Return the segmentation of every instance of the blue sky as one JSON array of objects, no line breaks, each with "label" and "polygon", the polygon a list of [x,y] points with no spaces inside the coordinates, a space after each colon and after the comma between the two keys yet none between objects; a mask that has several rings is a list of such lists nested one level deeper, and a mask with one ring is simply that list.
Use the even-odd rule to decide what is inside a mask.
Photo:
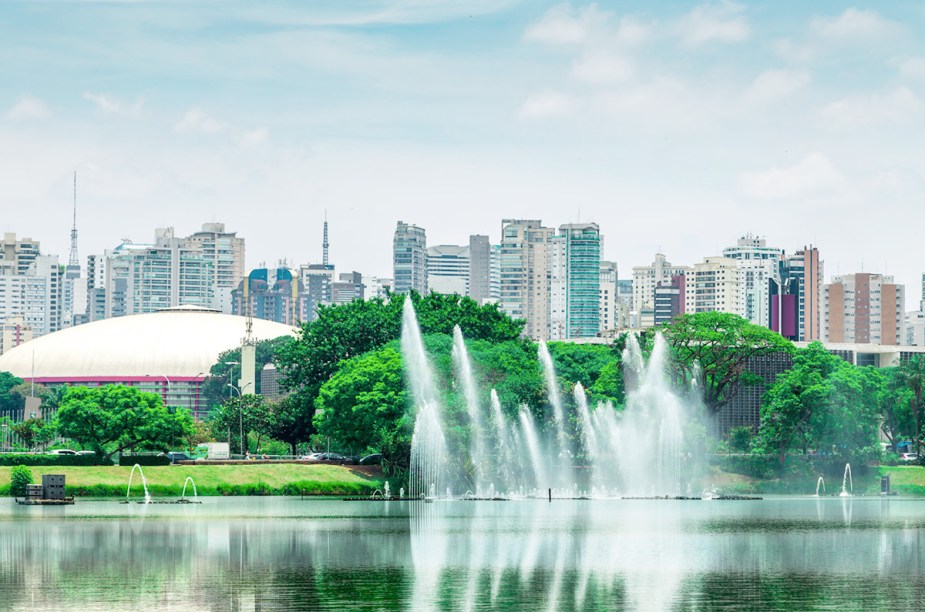
[{"label": "blue sky", "polygon": [[81,256],[102,251],[125,237],[148,242],[155,226],[174,225],[181,234],[217,219],[246,237],[249,264],[319,260],[321,223],[326,209],[331,223],[332,258],[340,269],[390,276],[391,233],[398,218],[427,228],[429,243],[464,243],[470,233],[488,233],[497,241],[502,217],[542,218],[550,226],[581,219],[598,221],[605,236],[605,256],[618,262],[624,278],[661,248],[672,262],[688,264],[718,252],[747,231],[767,236],[769,243],[791,251],[813,242],[821,248],[828,276],[862,270],[891,273],[907,285],[907,309],[916,306],[925,262],[923,235],[925,48],[925,7],[919,3],[764,2],[760,3],[464,1],[289,2],[71,1],[3,2],[0,23],[0,229],[41,239],[45,251],[67,256],[71,172],[79,170]]}]

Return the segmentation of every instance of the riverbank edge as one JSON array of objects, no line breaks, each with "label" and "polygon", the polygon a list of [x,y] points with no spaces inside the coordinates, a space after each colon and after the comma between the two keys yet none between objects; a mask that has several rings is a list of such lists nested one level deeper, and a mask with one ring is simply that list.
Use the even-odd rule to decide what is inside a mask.
[{"label": "riverbank edge", "polygon": [[[732,472],[717,470],[712,470],[713,484],[724,492],[739,494],[789,494],[800,495],[815,494],[819,478],[760,479]],[[880,495],[880,476],[890,475],[891,492],[903,496],[918,496],[925,497],[925,467],[912,465],[908,466],[868,466],[864,475],[853,475],[853,493],[861,495]],[[837,495],[841,493],[843,477],[825,477],[820,493],[827,495]],[[846,488],[852,486],[846,482]]]},{"label": "riverbank edge", "polygon": [[[188,476],[193,479],[187,487],[187,496],[192,494],[194,484],[198,495],[203,496],[338,496],[369,495],[383,487],[385,481],[379,467],[290,464],[265,464],[231,465],[186,465],[146,467],[142,469],[149,494],[155,497],[180,497]],[[64,474],[66,478],[66,495],[78,497],[126,497],[132,468],[125,466],[35,466],[29,468],[33,476],[33,482],[40,483],[42,474]],[[10,467],[2,466],[0,470],[0,496],[10,497]],[[131,495],[144,496],[144,485],[140,474],[132,476]]]}]

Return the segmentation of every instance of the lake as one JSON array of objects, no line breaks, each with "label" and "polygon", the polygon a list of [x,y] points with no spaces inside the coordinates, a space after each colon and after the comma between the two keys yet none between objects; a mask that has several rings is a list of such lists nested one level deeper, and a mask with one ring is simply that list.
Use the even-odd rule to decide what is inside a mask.
[{"label": "lake", "polygon": [[894,498],[768,498],[758,501],[594,500],[557,501],[345,502],[337,499],[261,498],[202,498],[198,505],[126,504],[81,500],[69,507],[18,507],[9,499],[0,500],[0,608],[16,610],[190,610],[517,609],[521,610],[618,609],[764,609],[899,610],[922,609],[925,598],[925,500]]}]

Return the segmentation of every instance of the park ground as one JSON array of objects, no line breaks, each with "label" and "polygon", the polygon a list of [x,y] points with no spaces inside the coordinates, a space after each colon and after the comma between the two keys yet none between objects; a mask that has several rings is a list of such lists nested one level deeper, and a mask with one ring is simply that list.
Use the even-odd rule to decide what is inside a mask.
[{"label": "park ground", "polygon": [[[880,493],[880,475],[890,475],[891,491],[899,495],[925,496],[925,467],[917,466],[882,466],[856,470],[854,474],[854,493],[859,494],[871,495]],[[815,478],[808,477],[786,480],[762,480],[734,473],[724,472],[714,468],[709,475],[713,484],[724,492],[745,493],[768,493],[807,494],[814,493],[817,483]],[[835,477],[825,476],[826,494],[839,494],[842,486],[842,476]]]},{"label": "park ground", "polygon": [[[199,495],[346,495],[369,494],[382,486],[381,473],[376,469],[331,465],[282,464],[254,464],[220,465],[177,465],[144,467],[143,471],[151,495],[157,497],[179,497],[187,477],[192,477]],[[30,468],[34,483],[40,483],[42,474],[63,474],[66,478],[67,495],[108,497],[125,496],[132,468],[119,466],[35,466]],[[0,467],[0,495],[9,495],[10,467]],[[144,493],[141,479],[136,471],[133,480],[131,494],[140,496]],[[192,494],[192,486],[187,489],[187,496]]]}]

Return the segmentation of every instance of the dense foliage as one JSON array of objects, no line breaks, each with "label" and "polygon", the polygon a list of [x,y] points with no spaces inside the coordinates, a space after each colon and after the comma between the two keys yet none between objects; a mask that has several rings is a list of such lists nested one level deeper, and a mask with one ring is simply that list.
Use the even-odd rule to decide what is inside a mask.
[{"label": "dense foliage", "polygon": [[672,349],[674,366],[683,382],[698,379],[703,390],[703,402],[710,414],[714,414],[733,399],[742,385],[756,384],[760,381],[746,369],[749,360],[759,356],[782,352],[791,353],[794,349],[793,345],[779,334],[733,314],[716,312],[681,315],[665,326],[662,332]]},{"label": "dense foliage", "polygon": [[78,387],[68,388],[56,419],[59,433],[94,451],[99,455],[108,459],[114,454],[128,449],[165,451],[180,443],[192,428],[192,419],[185,409],[168,410],[162,403],[159,395],[141,391],[134,387],[119,385],[108,385],[96,388]]}]

